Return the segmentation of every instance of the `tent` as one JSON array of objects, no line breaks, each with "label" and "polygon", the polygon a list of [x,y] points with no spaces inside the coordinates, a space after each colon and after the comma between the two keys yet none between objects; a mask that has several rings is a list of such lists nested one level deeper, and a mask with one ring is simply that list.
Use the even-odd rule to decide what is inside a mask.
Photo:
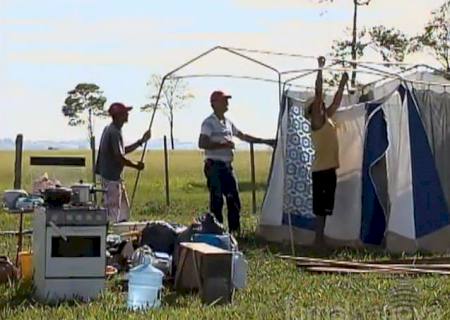
[{"label": "tent", "polygon": [[[450,217],[448,205],[450,201],[450,128],[450,95],[440,83],[449,83],[445,79],[430,72],[416,71],[407,75],[409,80],[422,80],[418,82],[398,80],[389,80],[372,85],[367,88],[373,98],[369,102],[359,103],[360,98],[358,94],[346,96],[336,116],[339,145],[340,167],[338,171],[338,181],[335,198],[335,209],[333,215],[327,219],[325,234],[329,244],[339,246],[343,245],[357,247],[369,245],[381,246],[392,252],[411,252],[419,250],[438,252],[450,252]],[[314,152],[310,134],[310,124],[304,116],[304,102],[314,93],[306,91],[299,92],[285,91],[279,117],[277,144],[274,152],[267,190],[264,200],[257,233],[266,240],[279,242],[288,240],[297,244],[311,244],[314,238],[315,217],[312,212],[311,170]],[[331,100],[332,96],[326,96],[326,100]]]},{"label": "tent", "polygon": [[[337,116],[341,166],[338,171],[338,182],[336,194],[334,215],[328,219],[325,232],[330,244],[359,246],[366,245],[384,246],[393,251],[450,251],[450,221],[448,207],[450,200],[450,126],[450,97],[446,90],[450,83],[428,66],[412,66],[412,72],[401,76],[380,68],[389,65],[405,68],[408,64],[332,59],[333,64],[323,69],[332,72],[340,72],[349,70],[335,68],[336,64],[359,65],[351,71],[380,76],[388,80],[366,85],[360,96],[373,97],[369,102],[361,103],[358,95],[347,96]],[[257,54],[317,60],[315,56],[216,46],[187,61],[163,77],[155,102],[157,107],[164,83],[168,78],[213,77],[246,79],[276,83],[280,104],[277,133],[277,145],[274,151],[268,185],[258,226],[258,234],[267,240],[278,241],[291,240],[291,245],[312,243],[315,219],[312,210],[311,169],[314,154],[308,122],[303,115],[304,100],[312,95],[311,91],[293,92],[282,89],[305,87],[294,82],[315,73],[318,69],[281,70],[260,59],[248,55]],[[260,78],[246,75],[214,74],[175,75],[180,71],[218,50],[259,66],[275,75],[277,79]],[[137,174],[132,197],[133,201],[140,175]],[[149,124],[151,129],[157,108],[155,106]],[[146,144],[142,150],[141,161],[146,156]],[[425,68],[428,72],[419,72],[419,68]]]}]

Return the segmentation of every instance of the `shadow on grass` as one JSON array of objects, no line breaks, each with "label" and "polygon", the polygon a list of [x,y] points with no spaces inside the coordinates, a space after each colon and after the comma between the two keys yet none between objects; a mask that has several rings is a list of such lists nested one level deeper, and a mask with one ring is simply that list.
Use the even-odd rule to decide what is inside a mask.
[{"label": "shadow on grass", "polygon": [[[183,190],[188,191],[193,191],[198,192],[198,190],[203,190],[207,193],[207,189],[206,182],[198,183],[200,182],[187,182],[183,188]],[[241,192],[245,192],[252,191],[253,187],[251,182],[249,181],[241,181],[238,183],[239,187],[239,191]],[[264,191],[266,188],[266,183],[258,182],[256,183],[255,184],[255,190],[258,191]]]},{"label": "shadow on grass", "polygon": [[[419,252],[408,254],[392,253],[381,247],[363,247],[359,248],[349,247],[339,247],[335,248],[329,247],[318,250],[318,249],[311,246],[303,246],[295,245],[295,256],[299,256],[317,258],[366,261],[371,260],[398,259],[413,257],[435,257],[438,255],[424,252]],[[292,250],[289,242],[279,243],[269,242],[259,237],[254,232],[250,231],[245,233],[237,239],[239,245],[239,249],[245,251],[243,252],[259,251],[271,256],[285,255],[290,257],[292,254]]]},{"label": "shadow on grass", "polygon": [[167,307],[186,308],[190,307],[195,299],[199,299],[198,291],[194,290],[186,290],[180,291],[176,290],[172,285],[165,288],[165,292],[163,296],[162,301],[163,306]]},{"label": "shadow on grass", "polygon": [[0,312],[5,311],[11,312],[19,308],[30,308],[43,306],[57,308],[62,305],[70,307],[74,307],[78,306],[83,303],[85,303],[80,300],[69,300],[58,303],[44,304],[34,299],[34,288],[31,282],[18,281],[14,283],[5,285],[0,287],[2,293],[0,296]]}]

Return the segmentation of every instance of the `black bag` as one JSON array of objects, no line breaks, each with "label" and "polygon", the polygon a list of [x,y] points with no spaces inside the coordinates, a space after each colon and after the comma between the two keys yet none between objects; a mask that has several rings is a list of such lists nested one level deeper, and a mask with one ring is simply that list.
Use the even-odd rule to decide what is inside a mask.
[{"label": "black bag", "polygon": [[194,224],[195,224],[194,229],[195,233],[208,234],[216,234],[221,235],[225,233],[225,230],[223,226],[215,217],[212,213],[207,212],[201,216],[196,220]]},{"label": "black bag", "polygon": [[147,245],[154,251],[159,252],[163,252],[172,255],[174,250],[175,243],[177,238],[177,234],[175,228],[167,222],[161,221],[156,221],[154,222],[150,222],[146,225],[142,231],[140,246]]}]

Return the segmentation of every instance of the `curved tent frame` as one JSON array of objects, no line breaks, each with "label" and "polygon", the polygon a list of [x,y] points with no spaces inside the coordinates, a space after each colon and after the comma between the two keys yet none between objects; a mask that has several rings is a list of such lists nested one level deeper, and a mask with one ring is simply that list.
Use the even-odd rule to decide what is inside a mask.
[{"label": "curved tent frame", "polygon": [[[325,70],[337,72],[351,71],[381,76],[383,78],[370,83],[371,84],[381,81],[388,78],[395,78],[405,82],[438,85],[445,87],[450,86],[450,84],[437,84],[420,81],[406,79],[399,74],[386,71],[367,65],[383,65],[410,66],[409,70],[420,67],[426,67],[435,71],[443,72],[424,64],[414,65],[406,63],[390,62],[357,61],[331,58],[332,63],[329,67],[325,67],[321,69],[305,69],[281,71],[275,67],[262,61],[243,53],[252,53],[300,58],[307,59],[316,59],[316,57],[307,55],[268,51],[220,46],[216,46],[209,49],[172,70],[163,76],[161,82],[150,119],[149,123],[148,130],[152,128],[157,108],[161,98],[163,88],[166,81],[171,78],[194,78],[213,77],[230,78],[252,80],[270,82],[278,84],[278,88],[279,108],[282,109],[282,99],[283,92],[286,86],[292,86],[313,89],[312,87],[292,84],[292,82],[311,75],[320,70]],[[218,51],[222,51],[241,58],[263,67],[275,73],[277,80],[250,76],[217,74],[199,74],[180,76],[173,76],[179,71],[209,55]],[[135,197],[140,178],[141,171],[137,172],[131,199],[130,208],[133,207]],[[361,69],[349,68],[334,68],[337,64],[358,64]],[[292,254],[295,255],[294,241],[293,237],[291,220],[289,222],[290,238]],[[148,142],[145,141],[140,160],[142,163],[145,159]],[[297,75],[282,81],[283,76],[297,74]]]}]

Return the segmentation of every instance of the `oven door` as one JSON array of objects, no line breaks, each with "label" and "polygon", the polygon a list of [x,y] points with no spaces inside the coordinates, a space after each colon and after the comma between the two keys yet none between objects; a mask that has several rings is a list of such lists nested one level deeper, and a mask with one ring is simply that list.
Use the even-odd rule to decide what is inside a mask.
[{"label": "oven door", "polygon": [[63,227],[58,227],[59,230],[49,227],[46,228],[46,240],[47,244],[46,249],[46,278],[104,278],[106,265],[106,226],[67,226]]}]

